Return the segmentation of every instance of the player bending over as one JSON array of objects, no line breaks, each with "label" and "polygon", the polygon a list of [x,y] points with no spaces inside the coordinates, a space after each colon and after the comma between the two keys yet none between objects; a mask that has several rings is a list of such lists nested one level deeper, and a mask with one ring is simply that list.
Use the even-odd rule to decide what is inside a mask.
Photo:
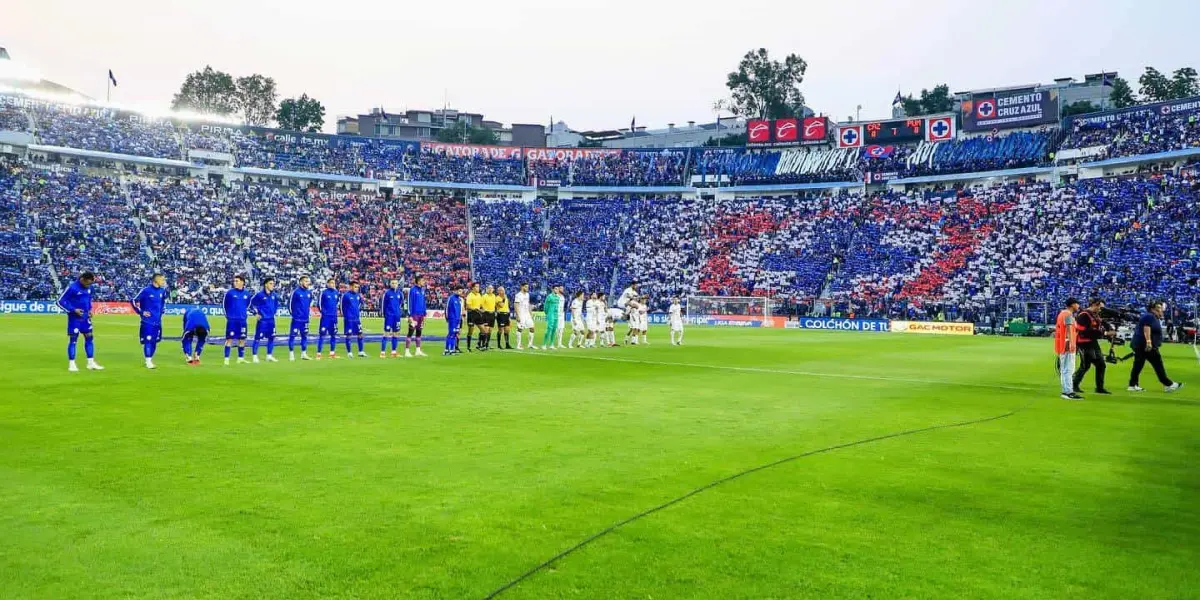
[{"label": "player bending over", "polygon": [[616,323],[625,317],[625,310],[615,306],[607,309],[608,318],[606,324],[606,333],[608,340],[609,347],[619,347],[615,340],[615,331]]},{"label": "player bending over", "polygon": [[83,272],[77,281],[71,283],[56,302],[57,306],[65,312],[68,318],[67,331],[69,339],[67,353],[69,362],[68,370],[75,373],[79,370],[75,362],[78,336],[83,335],[88,370],[104,370],[94,359],[94,340],[91,317],[92,313],[92,299],[90,287],[96,279],[92,272]]},{"label": "player bending over", "polygon": [[145,365],[147,369],[155,369],[153,358],[157,345],[162,339],[162,322],[166,301],[165,278],[162,274],[155,273],[152,277],[151,283],[140,291],[138,295],[129,303],[140,317],[139,338],[143,346]]},{"label": "player bending over", "polygon": [[403,307],[403,293],[399,288],[400,280],[392,279],[382,298],[380,310],[384,321],[381,343],[380,358],[386,358],[389,340],[391,344],[391,358],[399,357],[398,351]]},{"label": "player bending over", "polygon": [[195,306],[188,309],[185,314],[183,324],[182,347],[188,365],[196,366],[200,364],[200,357],[206,343],[208,333],[210,329],[207,317],[200,307]]},{"label": "player bending over", "polygon": [[361,322],[361,315],[362,297],[359,293],[359,281],[351,281],[349,290],[342,295],[340,308],[343,316],[345,346],[348,358],[354,357],[351,347],[351,336],[357,337],[358,357],[368,357],[364,350],[364,343]]},{"label": "player bending over", "polygon": [[582,347],[587,337],[587,327],[583,317],[584,305],[584,293],[578,290],[575,294],[570,306],[571,316],[571,335],[568,342],[568,348],[574,348],[577,342]]},{"label": "player bending over", "polygon": [[668,310],[668,320],[670,329],[671,345],[682,345],[684,336],[684,328],[681,305],[678,297],[674,297]]},{"label": "player bending over", "polygon": [[299,280],[299,287],[295,289],[289,299],[288,309],[291,316],[291,322],[288,340],[289,360],[295,361],[295,343],[298,336],[300,340],[301,352],[301,360],[311,360],[307,353],[310,315],[312,301],[311,280],[307,275],[302,275]]},{"label": "player bending over", "polygon": [[325,335],[329,335],[329,358],[336,359],[336,335],[338,323],[338,310],[342,299],[335,279],[329,278],[326,285],[319,298],[319,307],[320,317],[316,358],[320,361]]},{"label": "player bending over", "polygon": [[266,344],[266,362],[278,362],[273,355],[276,324],[275,320],[279,299],[275,291],[275,279],[268,277],[262,281],[263,288],[252,297],[250,305],[250,312],[257,315],[256,331],[252,346],[252,357],[253,363],[259,363],[259,359],[257,354],[260,344]]},{"label": "player bending over", "polygon": [[422,275],[417,275],[408,291],[409,321],[408,332],[405,344],[405,358],[413,357],[409,352],[410,345],[415,341],[415,356],[425,358],[426,354],[421,349],[424,321],[427,313],[425,296],[424,279]]},{"label": "player bending over", "polygon": [[537,349],[534,342],[535,328],[535,324],[532,314],[528,283],[522,283],[515,297],[514,306],[516,312],[518,336],[517,350],[523,350],[522,339],[522,332],[527,333],[528,339],[527,345],[530,350]]},{"label": "player bending over", "polygon": [[458,348],[458,340],[462,322],[463,300],[462,296],[463,290],[457,289],[452,291],[447,303],[445,315],[448,327],[443,356],[448,356],[458,354],[461,352]]},{"label": "player bending over", "polygon": [[248,363],[245,359],[245,342],[247,334],[248,310],[251,298],[251,294],[245,289],[245,280],[240,274],[233,278],[233,288],[227,291],[223,299],[223,308],[226,319],[226,325],[224,349],[224,365],[229,365],[231,347],[234,340],[238,341],[238,353],[237,364]]},{"label": "player bending over", "polygon": [[[496,322],[497,320],[497,347],[509,350],[513,350],[510,341],[511,322],[509,308],[509,300],[506,294],[506,289],[500,285],[497,289]],[[503,338],[503,346],[501,343],[501,338]],[[518,344],[520,341],[518,334]]]}]

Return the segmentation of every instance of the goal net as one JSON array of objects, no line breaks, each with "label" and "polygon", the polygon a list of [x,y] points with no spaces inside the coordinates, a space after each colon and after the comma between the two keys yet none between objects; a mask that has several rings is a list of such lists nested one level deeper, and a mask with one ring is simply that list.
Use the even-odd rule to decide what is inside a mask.
[{"label": "goal net", "polygon": [[740,316],[762,318],[770,316],[769,299],[760,297],[697,296],[689,296],[686,301],[686,314],[690,317],[719,316]]}]

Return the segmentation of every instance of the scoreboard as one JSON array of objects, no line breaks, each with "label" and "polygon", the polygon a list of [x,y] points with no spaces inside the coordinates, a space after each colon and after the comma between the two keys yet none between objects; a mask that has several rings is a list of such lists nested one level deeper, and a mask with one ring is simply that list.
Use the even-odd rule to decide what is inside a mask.
[{"label": "scoreboard", "polygon": [[871,122],[863,124],[863,136],[865,144],[891,144],[924,141],[926,137],[926,117],[903,119],[884,121]]}]

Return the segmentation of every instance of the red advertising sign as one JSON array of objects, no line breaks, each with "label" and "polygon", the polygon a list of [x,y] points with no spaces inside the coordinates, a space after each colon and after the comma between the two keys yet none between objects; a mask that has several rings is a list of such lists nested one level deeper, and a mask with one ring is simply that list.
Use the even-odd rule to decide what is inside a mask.
[{"label": "red advertising sign", "polygon": [[811,143],[826,141],[828,133],[827,117],[809,117],[803,119],[800,139],[804,142]]},{"label": "red advertising sign", "polygon": [[770,121],[763,119],[752,119],[747,121],[747,138],[749,144],[764,144],[771,142],[772,125]]},{"label": "red advertising sign", "polygon": [[422,151],[458,157],[483,157],[495,159],[520,159],[522,155],[522,148],[515,147],[457,144],[434,142],[422,142]]},{"label": "red advertising sign", "polygon": [[617,149],[575,148],[524,148],[526,160],[532,161],[573,161],[579,159],[620,154],[621,150]]},{"label": "red advertising sign", "polygon": [[127,302],[92,302],[92,311],[94,315],[131,315],[136,314],[131,305]]},{"label": "red advertising sign", "polygon": [[782,143],[793,143],[799,141],[799,120],[796,118],[785,118],[775,120],[774,125],[774,141]]}]

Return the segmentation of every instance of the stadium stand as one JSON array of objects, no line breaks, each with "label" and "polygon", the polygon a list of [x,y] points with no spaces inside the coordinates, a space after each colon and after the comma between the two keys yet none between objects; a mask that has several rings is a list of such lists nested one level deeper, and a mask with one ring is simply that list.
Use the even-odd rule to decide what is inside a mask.
[{"label": "stadium stand", "polygon": [[[1196,164],[1061,185],[1033,182],[863,194],[824,190],[771,196],[707,197],[653,194],[542,199],[390,194],[202,180],[59,165],[37,165],[6,158],[0,166],[0,292],[11,298],[51,300],[63,284],[84,269],[98,272],[97,299],[126,299],[155,269],[167,273],[176,302],[216,302],[234,273],[279,278],[285,291],[305,272],[320,286],[327,275],[362,280],[373,306],[388,279],[422,273],[429,279],[431,306],[440,306],[450,289],[473,278],[515,290],[521,281],[533,282],[535,299],[546,283],[561,283],[569,290],[613,291],[636,279],[660,310],[672,295],[772,296],[799,311],[953,318],[995,314],[998,306],[1099,294],[1116,303],[1138,303],[1152,297],[1193,302],[1200,247],[1200,204]],[[981,172],[1047,165],[1060,137],[1052,128],[889,148],[881,154],[855,148],[645,150],[597,153],[569,159],[529,160],[430,151],[412,143],[245,128],[208,128],[99,108],[13,101],[2,96],[0,128],[33,132],[40,143],[158,158],[183,158],[191,148],[231,154],[239,166],[409,181],[525,185],[532,179],[568,186],[678,187],[697,177],[706,185],[748,185],[862,181],[863,173],[891,171],[902,177]],[[1077,122],[1065,135],[1061,149],[1104,147],[1110,158],[1200,146],[1196,117],[1144,111],[1106,120]]]}]

